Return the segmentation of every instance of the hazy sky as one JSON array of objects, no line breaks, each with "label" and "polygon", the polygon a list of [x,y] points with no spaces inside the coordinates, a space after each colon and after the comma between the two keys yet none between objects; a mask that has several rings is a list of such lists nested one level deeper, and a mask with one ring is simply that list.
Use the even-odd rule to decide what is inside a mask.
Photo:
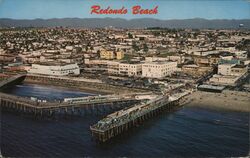
[{"label": "hazy sky", "polygon": [[[55,18],[76,17],[81,18],[104,17],[117,17],[129,19],[134,18],[148,17],[162,19],[182,19],[195,18],[218,19],[250,19],[250,0],[0,0],[0,18],[27,19],[44,18],[42,19]],[[90,9],[92,5],[99,5],[104,8],[110,6],[114,8],[120,8],[123,6],[129,9],[135,5],[140,5],[146,8],[152,8],[157,5],[159,6],[159,13],[156,15],[145,15],[143,16],[133,15],[129,12],[128,14],[124,15],[90,15]]]}]

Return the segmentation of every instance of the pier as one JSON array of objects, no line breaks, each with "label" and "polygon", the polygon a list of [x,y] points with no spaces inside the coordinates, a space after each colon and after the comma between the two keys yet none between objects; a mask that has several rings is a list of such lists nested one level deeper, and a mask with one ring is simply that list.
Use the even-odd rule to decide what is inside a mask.
[{"label": "pier", "polygon": [[145,103],[141,103],[134,106],[130,108],[126,108],[119,111],[113,113],[107,116],[92,126],[90,126],[90,129],[92,133],[92,135],[96,140],[101,142],[105,142],[114,137],[142,123],[146,120],[150,118],[158,115],[164,111],[170,111],[174,108],[179,106],[183,100],[185,96],[189,94],[190,93],[186,92],[181,95],[169,97],[165,95],[159,96]]},{"label": "pier", "polygon": [[31,99],[3,93],[0,93],[0,106],[1,108],[13,111],[17,111],[27,113],[31,113],[37,115],[53,115],[58,113],[71,114],[77,114],[81,115],[84,109],[84,113],[90,113],[92,114],[97,113],[101,113],[109,109],[114,110],[120,109],[130,105],[132,105],[140,102],[141,101],[134,98],[119,96],[96,96],[77,98],[67,98],[62,102],[39,102],[35,100],[31,100]]},{"label": "pier", "polygon": [[6,79],[1,82],[0,83],[0,90],[4,88],[6,88],[13,85],[20,83],[26,78],[26,75],[18,74],[20,75],[16,75]]}]

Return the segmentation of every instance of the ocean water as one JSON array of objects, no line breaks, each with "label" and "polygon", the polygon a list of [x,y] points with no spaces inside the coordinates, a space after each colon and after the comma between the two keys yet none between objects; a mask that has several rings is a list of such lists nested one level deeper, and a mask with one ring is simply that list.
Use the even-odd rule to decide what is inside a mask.
[{"label": "ocean water", "polygon": [[[248,156],[249,152],[249,113],[215,111],[191,107],[184,107],[170,113],[166,113],[147,121],[139,127],[134,128],[104,144],[98,143],[91,139],[91,135],[89,126],[95,123],[104,116],[100,115],[65,118],[47,120],[37,119],[12,113],[4,112],[1,113],[1,152],[3,156],[10,157],[32,157],[36,156],[43,157],[83,157],[87,156],[94,157],[165,157],[230,157]],[[18,85],[5,91],[8,93],[30,97],[32,96],[44,98],[48,100],[59,100],[65,97],[88,95],[90,94],[80,92],[37,85],[23,84],[25,85]]]}]

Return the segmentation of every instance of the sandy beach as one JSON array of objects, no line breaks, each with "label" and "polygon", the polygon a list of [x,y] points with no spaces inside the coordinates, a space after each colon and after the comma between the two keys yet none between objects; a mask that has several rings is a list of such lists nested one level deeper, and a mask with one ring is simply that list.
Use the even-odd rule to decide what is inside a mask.
[{"label": "sandy beach", "polygon": [[190,97],[191,101],[187,104],[184,106],[197,107],[206,108],[218,110],[227,110],[241,112],[250,112],[250,93],[248,92],[243,92],[235,91],[225,90],[221,93],[216,93],[200,91],[196,91],[190,95]]}]

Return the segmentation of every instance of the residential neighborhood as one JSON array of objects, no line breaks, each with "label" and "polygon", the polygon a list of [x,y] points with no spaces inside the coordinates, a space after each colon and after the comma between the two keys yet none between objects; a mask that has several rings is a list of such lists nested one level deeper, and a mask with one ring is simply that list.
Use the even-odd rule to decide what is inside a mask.
[{"label": "residential neighborhood", "polygon": [[113,76],[122,77],[123,83],[134,78],[153,80],[173,80],[177,81],[184,80],[192,80],[195,82],[205,78],[205,84],[235,86],[241,78],[246,75],[250,61],[249,55],[250,45],[250,32],[245,29],[236,30],[182,29],[165,29],[157,28],[135,29],[104,28],[102,29],[77,29],[59,27],[55,28],[32,28],[20,29],[16,28],[2,29],[1,34],[0,51],[1,71],[6,73],[17,72],[25,72],[35,74],[61,76],[70,76],[87,77],[91,76],[97,79],[104,80]]}]

